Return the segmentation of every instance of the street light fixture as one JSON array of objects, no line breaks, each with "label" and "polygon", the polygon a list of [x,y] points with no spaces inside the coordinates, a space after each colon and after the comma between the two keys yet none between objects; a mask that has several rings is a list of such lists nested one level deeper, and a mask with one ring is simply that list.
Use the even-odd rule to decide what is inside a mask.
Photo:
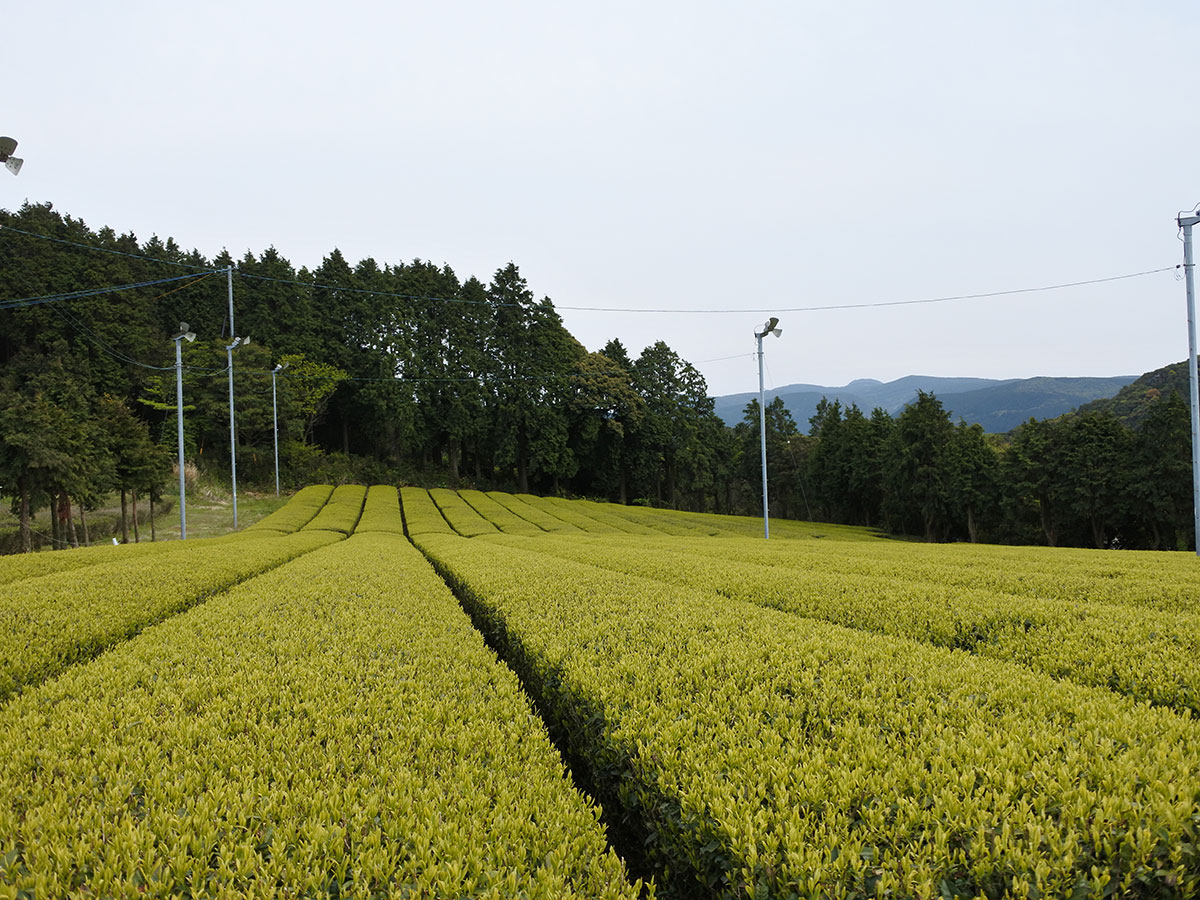
[{"label": "street light fixture", "polygon": [[179,496],[181,540],[186,540],[186,516],[183,415],[181,341],[186,340],[190,343],[196,339],[196,334],[190,330],[187,322],[181,322],[179,326],[179,332],[171,337],[175,344],[176,357],[177,403],[178,468],[179,472]]},{"label": "street light fixture", "polygon": [[769,540],[768,488],[767,479],[766,444],[763,361],[763,338],[769,334],[780,337],[783,331],[778,327],[778,317],[771,317],[763,327],[761,332],[755,330],[759,371],[759,395],[761,454],[762,484],[764,531],[764,538]]},{"label": "street light fixture", "polygon": [[18,142],[14,139],[10,137],[0,137],[0,161],[11,171],[14,176],[18,174],[23,164],[23,159],[12,156],[18,146]]},{"label": "street light fixture", "polygon": [[234,411],[234,393],[232,350],[240,345],[249,345],[252,341],[247,337],[235,337],[230,345],[226,345],[229,394],[230,427],[231,449],[231,469],[233,520],[234,529],[238,529],[237,492],[236,465],[236,435]]},{"label": "street light fixture", "polygon": [[274,444],[275,468],[276,496],[280,495],[279,461],[278,442],[277,406],[276,397],[276,375],[288,367],[288,363],[280,363],[272,371],[272,394],[273,416]]}]

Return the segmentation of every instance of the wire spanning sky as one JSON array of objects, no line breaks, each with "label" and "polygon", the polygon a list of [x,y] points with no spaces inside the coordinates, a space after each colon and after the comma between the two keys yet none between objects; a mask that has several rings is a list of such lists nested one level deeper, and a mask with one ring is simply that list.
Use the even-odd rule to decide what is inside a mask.
[{"label": "wire spanning sky", "polygon": [[[17,138],[25,165],[17,179],[0,170],[0,208],[45,201],[93,226],[173,238],[210,256],[276,248],[295,265],[313,267],[336,246],[353,262],[370,255],[382,264],[423,258],[486,281],[511,259],[536,293],[558,303],[570,330],[591,350],[618,336],[634,354],[660,337],[702,370],[714,395],[757,389],[753,332],[770,310],[872,304],[1004,291],[1099,279],[1174,266],[1183,258],[1173,217],[1200,200],[1200,118],[1195,112],[1200,6],[1192,2],[887,2],[883,0],[558,3],[211,2],[198,6],[144,2],[88,4],[50,0],[6,10],[0,44],[5,70],[0,133]],[[909,374],[999,377],[1138,374],[1187,356],[1183,283],[1168,271],[1086,286],[923,304],[779,313],[784,334],[767,342],[768,385],[896,378]],[[621,313],[578,308],[733,311],[721,314]]]}]

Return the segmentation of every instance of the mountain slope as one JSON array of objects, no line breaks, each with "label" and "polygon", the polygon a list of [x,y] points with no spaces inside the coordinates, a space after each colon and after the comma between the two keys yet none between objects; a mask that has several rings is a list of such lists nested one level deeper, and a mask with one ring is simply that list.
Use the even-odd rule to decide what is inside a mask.
[{"label": "mountain slope", "polygon": [[1054,418],[1090,401],[1112,396],[1130,383],[1130,376],[1117,376],[1106,378],[1059,378],[1037,377],[945,397],[942,404],[952,411],[952,418],[981,424],[987,433],[1002,433],[1010,431],[1030,418],[1043,419]]},{"label": "mountain slope", "polygon": [[1132,427],[1136,427],[1144,417],[1150,404],[1161,396],[1174,392],[1179,393],[1185,402],[1189,400],[1190,390],[1186,360],[1166,366],[1143,375],[1124,387],[1113,396],[1095,400],[1080,407],[1079,412],[1109,412]]},{"label": "mountain slope", "polygon": [[[1053,418],[1088,402],[1111,397],[1135,380],[1136,376],[1090,377],[1040,377],[1021,379],[952,378],[914,375],[884,383],[871,379],[858,379],[842,387],[801,384],[787,385],[768,392],[768,401],[779,395],[802,431],[808,431],[808,422],[822,398],[840,401],[843,406],[855,405],[868,414],[878,406],[894,416],[916,397],[918,390],[935,394],[956,420],[960,417],[969,423],[980,423],[987,432],[1007,432],[1029,418]],[[745,407],[758,393],[740,393],[713,398],[716,412],[728,424],[733,425],[743,419]]]}]

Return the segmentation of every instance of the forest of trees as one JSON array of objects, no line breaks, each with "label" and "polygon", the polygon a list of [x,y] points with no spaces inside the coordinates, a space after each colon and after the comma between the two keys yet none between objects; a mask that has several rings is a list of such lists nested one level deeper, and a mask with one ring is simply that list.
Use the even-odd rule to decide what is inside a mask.
[{"label": "forest of trees", "polygon": [[814,518],[851,524],[874,525],[891,532],[940,541],[962,540],[1058,546],[1194,549],[1189,406],[1176,389],[1152,398],[1133,427],[1105,409],[1086,410],[1049,420],[1030,420],[1005,436],[985,435],[979,425],[955,424],[935,396],[922,393],[895,418],[878,409],[869,417],[856,408],[823,403],[813,418],[811,437],[793,435],[800,493],[805,493]]},{"label": "forest of trees", "polygon": [[[513,263],[484,282],[428,262],[351,264],[335,249],[315,269],[295,268],[274,250],[208,259],[167,240],[96,230],[45,205],[26,205],[16,212],[0,211],[0,491],[24,523],[47,509],[60,544],[79,541],[75,522],[112,496],[154,502],[170,495],[175,457],[174,335],[184,321],[199,338],[183,345],[186,459],[211,478],[229,478],[227,345],[231,342],[227,266],[232,270],[236,334],[253,340],[233,350],[239,483],[274,484],[271,369],[286,363],[277,380],[282,479],[289,488],[316,481],[438,483],[563,494],[748,515],[761,510],[758,403],[747,405],[745,421],[730,429],[715,415],[703,376],[661,340],[633,354],[616,339],[591,353],[566,330],[550,298],[537,298]],[[1026,424],[1004,439],[952,421],[934,396],[924,395],[895,417],[824,403],[804,435],[777,399],[766,407],[772,515],[868,525],[930,540],[984,540],[1083,546],[1182,547],[1192,542],[1187,408],[1175,392],[1163,392],[1132,428],[1107,411]]]}]

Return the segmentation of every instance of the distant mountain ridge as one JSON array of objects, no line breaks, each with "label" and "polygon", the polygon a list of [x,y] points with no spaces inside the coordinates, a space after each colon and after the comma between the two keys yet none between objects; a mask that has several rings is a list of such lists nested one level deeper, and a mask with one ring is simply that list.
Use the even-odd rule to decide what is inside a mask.
[{"label": "distant mountain ridge", "polygon": [[[842,387],[801,384],[787,385],[768,392],[767,402],[780,396],[802,432],[808,432],[809,422],[823,396],[830,401],[839,400],[844,407],[856,405],[868,416],[877,406],[895,416],[922,391],[935,394],[956,421],[960,418],[971,424],[979,423],[989,433],[1006,433],[1030,418],[1054,418],[1089,402],[1113,397],[1123,388],[1137,380],[1137,375],[1102,377],[1038,377],[1023,379],[998,379],[911,375],[887,383],[871,379],[857,379]],[[745,405],[758,397],[757,391],[714,397],[715,411],[729,426],[743,420]]]}]

